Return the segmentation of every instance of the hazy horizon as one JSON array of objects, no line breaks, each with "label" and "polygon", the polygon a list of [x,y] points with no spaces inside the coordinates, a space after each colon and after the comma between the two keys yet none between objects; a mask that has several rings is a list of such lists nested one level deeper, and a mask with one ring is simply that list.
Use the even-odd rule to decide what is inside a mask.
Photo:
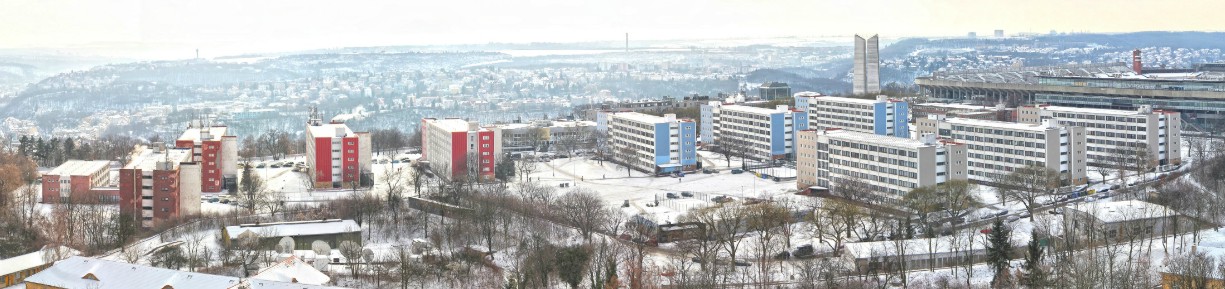
[{"label": "hazy horizon", "polygon": [[0,0],[0,48],[32,49],[37,48],[84,50],[201,48],[206,57],[251,53],[344,47],[502,43],[619,41],[629,32],[633,40],[712,39],[846,36],[848,44],[852,34],[879,34],[886,38],[946,36],[961,36],[972,31],[988,37],[994,29],[1003,29],[1008,36],[1017,33],[1077,32],[1116,33],[1142,31],[1219,31],[1214,13],[1225,9],[1225,2],[1201,0],[1169,1],[1138,0],[1125,2],[1041,0],[1003,4],[969,0],[865,1],[755,1],[743,0],[691,1],[601,0],[585,2],[555,0],[490,2],[475,0],[434,1],[430,2],[372,1],[335,2],[314,0],[296,1],[189,1],[123,0],[99,2]]}]

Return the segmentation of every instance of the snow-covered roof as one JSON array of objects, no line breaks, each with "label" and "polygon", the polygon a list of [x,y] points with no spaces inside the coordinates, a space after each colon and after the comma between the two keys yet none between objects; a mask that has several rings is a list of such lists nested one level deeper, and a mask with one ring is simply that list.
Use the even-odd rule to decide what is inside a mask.
[{"label": "snow-covered roof", "polygon": [[826,131],[824,135],[830,138],[854,141],[860,143],[865,143],[882,146],[909,149],[914,149],[926,147],[934,147],[943,146],[943,143],[938,142],[930,143],[925,143],[920,140],[873,134],[836,129]]},{"label": "snow-covered roof", "polygon": [[250,224],[245,224],[234,226],[228,226],[224,228],[230,239],[236,239],[243,234],[247,232],[251,232],[262,238],[292,236],[320,235],[344,233],[361,232],[360,226],[353,220],[330,219],[326,220]]},{"label": "snow-covered roof", "polygon": [[108,169],[110,165],[110,161],[96,161],[74,160],[69,160],[67,161],[46,174],[47,175],[87,176],[89,176],[98,171]]},{"label": "snow-covered roof", "polygon": [[[127,289],[132,288],[162,288],[170,286],[176,289],[207,288],[229,288],[239,283],[239,278],[159,268],[84,257],[74,256],[56,263],[52,266],[26,279],[26,283],[34,283],[63,288]],[[95,278],[83,278],[88,275]]]},{"label": "snow-covered roof", "polygon": [[1057,112],[1080,113],[1084,114],[1097,115],[1124,116],[1142,116],[1152,114],[1166,113],[1155,109],[1152,113],[1137,110],[1121,110],[1113,109],[1091,108],[1070,107],[1062,106],[1041,106],[1039,109]]},{"label": "snow-covered roof", "polygon": [[958,124],[970,126],[987,127],[1005,129],[1016,131],[1032,131],[1043,132],[1052,126],[1049,123],[1037,124],[1019,123],[985,120],[961,118],[947,118],[946,121],[951,124]]},{"label": "snow-covered roof", "polygon": [[305,284],[318,285],[325,284],[331,281],[330,277],[319,271],[311,265],[306,263],[294,256],[290,256],[284,260],[260,271],[255,275],[250,277],[254,279]]},{"label": "snow-covered roof", "polygon": [[133,151],[131,159],[124,167],[126,169],[140,169],[146,171],[157,169],[157,163],[165,161],[170,161],[173,168],[177,168],[180,162],[190,162],[192,155],[192,149],[170,148],[159,150],[146,146],[139,146]]},{"label": "snow-covered roof", "polygon": [[616,118],[628,120],[641,123],[653,124],[664,123],[671,123],[680,119],[671,119],[664,117],[652,115],[636,112],[622,112],[618,113],[609,114],[611,118]]},{"label": "snow-covered roof", "polygon": [[[29,253],[2,260],[0,260],[0,276],[6,275],[57,261],[62,257],[77,256],[79,252],[68,247],[61,246],[52,248],[45,248]],[[59,250],[57,252],[50,250]]]},{"label": "snow-covered roof", "polygon": [[[184,133],[177,139],[183,141],[197,141],[220,140],[222,136],[226,135],[228,128],[224,126],[214,126],[210,127],[199,128],[195,127],[190,127],[184,131]],[[207,133],[208,138],[206,139],[202,132]]]},{"label": "snow-covered roof", "polygon": [[1093,216],[1103,222],[1108,223],[1166,217],[1176,215],[1176,213],[1163,206],[1136,200],[1128,200],[1126,201],[1102,202],[1091,202],[1078,204],[1068,208]]},{"label": "snow-covered roof", "polygon": [[[354,133],[348,126],[343,123],[325,123],[318,125],[308,125],[308,132],[312,138],[321,138],[344,137],[350,137],[354,135]],[[338,135],[338,131],[343,134]]]},{"label": "snow-covered roof", "polygon": [[236,288],[259,289],[348,289],[345,287],[338,287],[318,285],[307,284],[270,281],[251,279],[247,279],[242,282],[243,287],[234,287]]},{"label": "snow-covered roof", "polygon": [[772,109],[752,106],[740,105],[725,105],[720,107],[721,110],[736,111],[753,114],[760,115],[768,115],[780,113],[790,113],[792,112],[787,106],[782,106],[786,109],[781,110],[777,108]]}]

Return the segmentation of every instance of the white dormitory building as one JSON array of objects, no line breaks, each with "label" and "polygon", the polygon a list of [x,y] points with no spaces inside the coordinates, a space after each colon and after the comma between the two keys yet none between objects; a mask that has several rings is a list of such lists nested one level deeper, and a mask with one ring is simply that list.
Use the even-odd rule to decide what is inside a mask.
[{"label": "white dormitory building", "polygon": [[663,117],[634,112],[622,112],[607,115],[607,129],[609,136],[611,151],[615,158],[638,170],[651,173],[668,173],[701,168],[696,153],[697,130],[696,123],[687,119],[677,119],[675,115],[668,114]]},{"label": "white dormitory building", "polygon": [[854,180],[860,181],[885,200],[896,203],[907,193],[916,188],[941,184],[951,180],[967,180],[967,146],[960,143],[939,139],[933,134],[923,135],[917,139],[908,139],[837,129],[807,130],[798,133],[797,185],[799,190],[809,190],[813,193],[826,190],[835,191],[841,185]]},{"label": "white dormitory building", "polygon": [[825,96],[818,96],[805,99],[809,108],[809,127],[815,129],[837,128],[852,131],[905,138],[910,138],[908,119],[909,119],[909,110],[907,102],[879,94],[875,99],[867,99]]},{"label": "white dormitory building", "polygon": [[807,112],[792,109],[786,105],[779,105],[772,109],[749,106],[711,102],[701,107],[701,136],[703,145],[709,144],[722,145],[747,150],[750,158],[761,160],[791,159],[794,157],[795,133],[808,128]]},{"label": "white dormitory building", "polygon": [[1018,109],[1018,121],[1026,123],[1040,123],[1044,120],[1056,120],[1062,125],[1084,127],[1087,135],[1086,140],[1088,162],[1095,166],[1109,166],[1119,154],[1118,149],[1127,149],[1142,148],[1147,149],[1152,159],[1151,167],[1181,165],[1180,139],[1181,135],[1181,116],[1179,112],[1152,109],[1151,106],[1142,106],[1136,110],[1121,110],[1065,107],[1044,105],[1022,107]]},{"label": "white dormitory building", "polygon": [[932,133],[967,145],[969,179],[981,182],[990,182],[1025,166],[1041,166],[1060,173],[1062,185],[1077,185],[1086,183],[1086,133],[1083,127],[1064,126],[1052,121],[1044,121],[1039,124],[1017,123],[959,118],[949,118],[934,114],[916,121],[917,131],[921,134]]}]

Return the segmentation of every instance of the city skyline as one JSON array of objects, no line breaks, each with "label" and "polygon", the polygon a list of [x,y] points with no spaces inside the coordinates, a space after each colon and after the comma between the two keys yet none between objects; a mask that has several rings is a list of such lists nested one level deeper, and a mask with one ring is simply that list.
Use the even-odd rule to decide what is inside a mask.
[{"label": "city skyline", "polygon": [[[524,3],[465,0],[441,2],[415,2],[367,1],[339,4],[321,1],[215,1],[207,2],[124,0],[101,3],[84,2],[9,0],[0,2],[0,24],[8,28],[0,32],[0,48],[72,48],[77,50],[127,48],[199,47],[207,52],[245,53],[364,46],[555,42],[618,41],[628,32],[632,40],[713,39],[748,37],[837,37],[857,34],[881,34],[884,38],[934,36],[962,36],[971,31],[984,35],[1001,28],[1008,36],[1019,32],[1044,33],[1051,31],[1106,33],[1163,30],[1219,30],[1210,12],[1225,9],[1225,3],[1195,0],[1181,1],[1180,6],[1160,1],[1140,0],[1124,5],[1109,2],[1040,0],[1006,5],[961,0],[949,1],[861,1],[848,4],[836,1],[777,1],[762,3],[752,1],[730,0],[709,3],[690,1],[596,1],[580,3],[552,0]],[[1180,15],[1151,22],[1145,15]],[[957,16],[996,13],[993,17],[961,17]],[[1031,21],[1038,18],[1045,19],[1040,25]],[[1143,15],[1135,11],[1143,6]]]}]

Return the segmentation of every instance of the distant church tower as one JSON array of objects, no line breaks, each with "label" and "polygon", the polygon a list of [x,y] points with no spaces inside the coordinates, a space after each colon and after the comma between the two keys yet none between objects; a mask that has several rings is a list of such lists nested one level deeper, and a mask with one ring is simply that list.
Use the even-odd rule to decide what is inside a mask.
[{"label": "distant church tower", "polygon": [[874,35],[866,40],[859,35],[855,35],[855,41],[853,87],[853,94],[858,95],[872,95],[880,92],[879,67],[879,45],[878,36]]}]

